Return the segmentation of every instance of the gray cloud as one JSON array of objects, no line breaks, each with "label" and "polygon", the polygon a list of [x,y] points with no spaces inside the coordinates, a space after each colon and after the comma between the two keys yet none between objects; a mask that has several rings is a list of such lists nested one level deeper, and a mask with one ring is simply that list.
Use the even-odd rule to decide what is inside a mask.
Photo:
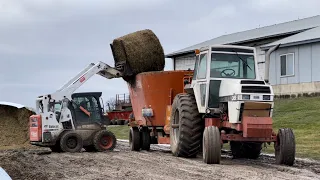
[{"label": "gray cloud", "polygon": [[[89,1],[69,0],[30,0],[26,1],[12,0],[0,0],[0,56],[1,60],[0,73],[0,100],[19,103],[34,107],[35,96],[53,92],[90,63],[100,61],[113,65],[113,61],[109,45],[113,39],[134,31],[147,28],[152,29],[160,39],[166,53],[174,51],[227,33],[231,33],[287,21],[310,16],[317,15],[320,1],[314,0],[297,1],[293,2],[286,0],[280,1],[272,0],[218,1],[206,0],[200,1],[138,0],[134,1],[128,0],[93,0]],[[77,91],[102,91],[105,101],[117,93],[127,93],[127,84],[121,79],[107,80],[99,76],[95,76]],[[166,69],[172,69],[171,59],[167,59]]]}]

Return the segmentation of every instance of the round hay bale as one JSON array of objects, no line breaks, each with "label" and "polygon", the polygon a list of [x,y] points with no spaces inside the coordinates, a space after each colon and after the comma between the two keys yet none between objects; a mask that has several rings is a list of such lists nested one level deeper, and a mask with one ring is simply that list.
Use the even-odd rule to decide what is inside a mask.
[{"label": "round hay bale", "polygon": [[128,82],[131,82],[135,75],[142,72],[155,71],[163,71],[165,64],[165,58],[164,51],[159,40],[155,34],[151,30],[147,29],[145,30],[137,31],[118,38],[113,40],[113,42],[111,45],[116,67],[120,64],[123,64],[124,68],[123,75],[124,73],[124,78],[122,78]]}]

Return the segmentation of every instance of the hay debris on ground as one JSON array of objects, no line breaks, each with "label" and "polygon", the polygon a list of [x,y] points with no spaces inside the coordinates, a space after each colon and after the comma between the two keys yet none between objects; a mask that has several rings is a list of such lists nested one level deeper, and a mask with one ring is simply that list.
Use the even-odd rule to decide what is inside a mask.
[{"label": "hay debris on ground", "polygon": [[157,71],[161,71],[164,69],[165,63],[164,51],[159,40],[155,34],[151,30],[147,29],[145,30],[137,31],[118,38],[113,40],[112,47],[113,54],[115,62],[115,66],[118,66],[120,64],[124,64],[125,69],[124,70],[124,75],[123,79],[131,84],[132,79],[138,74],[142,72]]},{"label": "hay debris on ground", "polygon": [[19,109],[15,107],[4,105],[0,105],[0,135],[1,133],[0,140],[0,146],[8,146],[21,145],[27,143],[29,139],[29,117],[35,113],[25,108],[21,108]]}]

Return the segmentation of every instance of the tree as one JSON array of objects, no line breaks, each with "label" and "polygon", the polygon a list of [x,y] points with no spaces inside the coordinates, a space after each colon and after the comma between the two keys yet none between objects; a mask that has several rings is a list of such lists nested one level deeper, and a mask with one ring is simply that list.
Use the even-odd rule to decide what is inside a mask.
[{"label": "tree", "polygon": [[116,99],[115,98],[111,98],[107,100],[106,105],[106,111],[109,112],[115,109],[116,107]]}]

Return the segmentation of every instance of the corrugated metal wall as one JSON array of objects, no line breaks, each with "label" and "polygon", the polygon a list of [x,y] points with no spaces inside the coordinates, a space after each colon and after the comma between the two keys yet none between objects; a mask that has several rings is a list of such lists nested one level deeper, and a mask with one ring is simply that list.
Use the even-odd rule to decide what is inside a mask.
[{"label": "corrugated metal wall", "polygon": [[195,61],[195,55],[186,55],[184,56],[180,56],[175,58],[174,63],[175,70],[188,70],[190,68],[192,70],[194,69]]},{"label": "corrugated metal wall", "polygon": [[[306,83],[311,82],[320,81],[320,69],[319,71],[320,63],[320,43],[311,43],[313,44],[308,44],[284,48],[280,48],[271,54],[270,71],[270,81],[271,85],[287,84]],[[285,77],[281,77],[280,72],[281,74],[280,55],[289,53],[294,53],[294,75]]]}]

